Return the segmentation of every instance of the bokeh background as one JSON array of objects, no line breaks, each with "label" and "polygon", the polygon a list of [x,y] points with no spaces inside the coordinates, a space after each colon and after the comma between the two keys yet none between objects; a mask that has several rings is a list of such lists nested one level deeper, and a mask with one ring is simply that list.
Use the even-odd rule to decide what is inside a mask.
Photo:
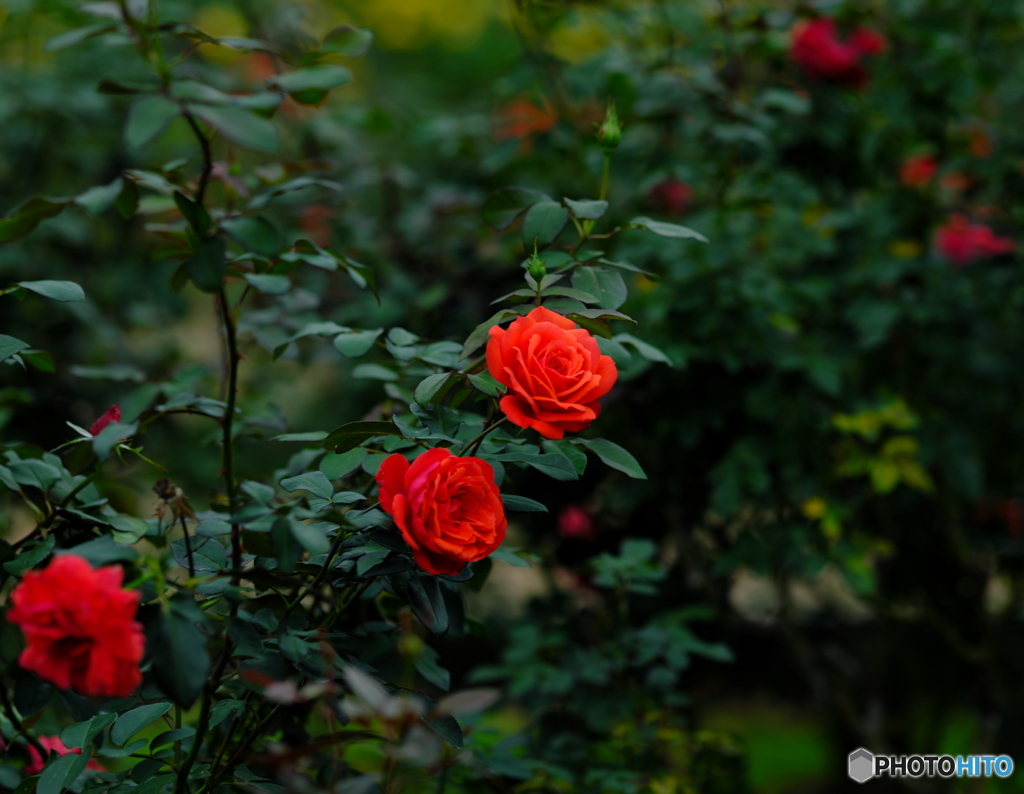
[{"label": "bokeh background", "polygon": [[[518,233],[493,231],[480,217],[486,196],[513,184],[575,199],[596,198],[603,160],[593,132],[611,97],[625,126],[607,191],[613,222],[644,215],[693,227],[709,244],[623,233],[603,243],[608,257],[636,266],[624,311],[639,321],[634,336],[664,352],[664,363],[619,344],[620,383],[606,402],[600,432],[636,454],[649,476],[642,483],[594,465],[578,483],[521,483],[550,513],[516,516],[513,538],[538,556],[531,568],[496,563],[490,583],[469,604],[471,631],[437,645],[457,683],[497,683],[509,697],[476,727],[474,748],[502,781],[477,790],[633,792],[833,792],[855,787],[845,776],[848,751],[1009,754],[1023,761],[1024,461],[1024,281],[1014,243],[1024,222],[1024,7],[1012,0],[904,0],[806,3],[711,0],[266,0],[163,2],[160,11],[215,36],[248,36],[296,46],[346,22],[374,31],[372,51],[350,65],[355,79],[316,109],[288,102],[277,113],[288,174],[244,153],[226,163],[218,181],[254,174],[268,186],[304,172],[343,186],[285,194],[274,206],[273,219],[287,235],[335,247],[377,271],[381,303],[337,273],[309,272],[287,303],[254,310],[242,329],[247,437],[239,447],[240,476],[268,479],[297,449],[263,440],[281,432],[327,429],[371,411],[381,391],[329,345],[292,345],[278,358],[273,350],[315,315],[360,328],[402,327],[429,339],[460,339],[494,311],[489,301],[517,286],[524,252]],[[214,387],[224,357],[210,300],[192,287],[171,289],[178,260],[158,240],[171,200],[151,195],[140,220],[70,210],[0,249],[0,282],[69,277],[86,287],[86,304],[4,301],[0,328],[52,353],[55,372],[0,366],[0,446],[17,438],[52,449],[117,402],[129,421],[161,394]],[[89,17],[75,2],[0,0],[0,215],[34,195],[71,196],[133,170],[198,156],[183,120],[141,150],[123,143],[132,97],[96,92],[97,84],[139,72],[131,49],[98,39],[48,53],[43,43]],[[218,466],[213,432],[199,417],[176,417],[148,434],[146,448],[202,508]],[[273,57],[201,46],[181,68],[231,91],[253,88],[277,72]],[[129,513],[151,516],[153,471],[141,465],[108,476],[102,487]],[[1024,788],[1019,774],[1006,781],[917,781],[894,791],[1006,791]],[[813,19],[835,19],[835,28],[800,57],[793,42]],[[883,37],[877,52],[839,50],[860,29]],[[0,496],[0,529],[17,534],[22,516]]]}]

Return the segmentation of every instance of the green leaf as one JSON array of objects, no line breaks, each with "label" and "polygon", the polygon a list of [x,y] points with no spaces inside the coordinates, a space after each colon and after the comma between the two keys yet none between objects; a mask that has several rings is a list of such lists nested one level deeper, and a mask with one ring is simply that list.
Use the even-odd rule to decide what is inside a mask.
[{"label": "green leaf", "polygon": [[572,274],[572,286],[596,296],[598,306],[604,309],[614,310],[619,308],[628,297],[628,291],[621,275],[617,270],[589,266],[585,266],[576,269]]},{"label": "green leaf", "polygon": [[307,431],[309,432],[289,433],[283,434],[273,437],[271,441],[292,442],[322,442],[327,435],[326,431]]},{"label": "green leaf", "polygon": [[484,371],[480,373],[467,375],[469,380],[473,386],[485,394],[492,397],[499,397],[506,391],[506,387],[491,376],[489,372]]},{"label": "green leaf", "polygon": [[291,283],[287,276],[267,274],[245,274],[245,280],[253,287],[262,293],[274,295],[279,295],[287,293],[291,288]]},{"label": "green leaf", "polygon": [[553,201],[548,200],[536,203],[528,210],[523,220],[522,237],[524,244],[528,250],[532,250],[535,245],[539,248],[543,248],[551,244],[558,236],[568,221],[569,216],[568,209]]},{"label": "green leaf", "polygon": [[262,216],[238,216],[221,221],[221,227],[235,240],[248,250],[267,258],[275,257],[280,251],[283,243],[281,235],[273,224]]},{"label": "green leaf", "polygon": [[507,511],[522,512],[548,512],[548,508],[540,502],[525,497],[503,493],[501,496],[504,506]]},{"label": "green leaf", "polygon": [[539,191],[518,187],[510,187],[499,190],[487,197],[483,204],[481,212],[486,223],[497,230],[503,230],[512,225],[519,216],[531,207],[541,201],[551,201],[550,197]]},{"label": "green leaf", "polygon": [[101,22],[67,31],[54,37],[47,41],[43,48],[43,52],[54,52],[72,47],[90,38],[116,29],[117,25],[110,22]]},{"label": "green leaf", "polygon": [[281,487],[288,492],[293,492],[297,490],[306,490],[324,499],[330,499],[334,491],[333,487],[329,479],[320,471],[315,471],[284,479],[280,483]]},{"label": "green leaf", "polygon": [[503,309],[497,312],[487,320],[477,326],[468,336],[462,350],[461,356],[464,360],[488,340],[490,328],[508,319],[524,315],[533,308],[529,306],[521,306],[510,309]]},{"label": "green leaf", "polygon": [[62,302],[80,302],[85,300],[85,293],[81,286],[71,281],[40,280],[38,281],[26,281],[18,282],[18,286],[48,298]]},{"label": "green leaf", "polygon": [[453,385],[461,380],[461,374],[456,372],[444,372],[428,376],[415,387],[414,398],[417,403],[424,405],[432,403],[439,404]]},{"label": "green leaf", "polygon": [[129,118],[125,130],[125,141],[129,149],[137,151],[153,141],[163,133],[175,118],[181,114],[181,107],[175,102],[161,96],[147,96],[135,102],[129,113]]},{"label": "green leaf", "polygon": [[223,238],[218,236],[202,241],[187,264],[189,275],[197,287],[204,292],[217,293],[222,288],[226,272],[226,247]]},{"label": "green leaf", "polygon": [[32,546],[24,548],[14,559],[3,564],[3,568],[7,573],[18,576],[35,567],[52,553],[56,539],[54,535],[50,534],[44,539]]},{"label": "green leaf", "polygon": [[118,561],[132,562],[139,557],[139,552],[130,546],[117,543],[110,535],[103,535],[68,549],[69,552],[82,557],[96,567]]},{"label": "green leaf", "polygon": [[333,341],[334,347],[343,355],[349,358],[360,357],[369,351],[383,331],[382,327],[374,330],[352,331],[337,335]]},{"label": "green leaf", "polygon": [[93,450],[99,460],[104,461],[108,458],[112,450],[123,440],[130,438],[138,429],[138,422],[127,424],[112,422],[91,439]]},{"label": "green leaf", "polygon": [[595,453],[605,464],[636,479],[647,479],[646,475],[634,457],[619,445],[605,439],[582,439],[576,438],[573,443],[584,447]]},{"label": "green leaf", "polygon": [[80,754],[70,754],[58,757],[47,765],[39,777],[36,789],[37,794],[58,794],[78,780],[91,758],[91,751],[87,750]]},{"label": "green leaf", "polygon": [[42,221],[60,214],[70,201],[62,199],[50,199],[42,197],[34,197],[8,215],[0,220],[0,242],[7,242],[21,237],[32,231]]},{"label": "green leaf", "polygon": [[495,460],[502,462],[514,462],[525,463],[554,479],[562,481],[578,480],[578,475],[574,466],[563,454],[550,454],[540,455],[523,451],[516,451],[514,447],[504,454],[492,456]]},{"label": "green leaf", "polygon": [[318,469],[331,480],[339,479],[359,468],[368,453],[364,447],[357,447],[341,454],[331,453],[325,455]]},{"label": "green leaf", "polygon": [[153,661],[153,674],[157,684],[174,702],[185,708],[190,708],[201,691],[210,668],[210,658],[206,648],[206,637],[199,628],[199,623],[204,620],[204,615],[196,603],[191,593],[178,592],[162,610],[161,620],[149,653]]},{"label": "green leaf", "polygon": [[410,606],[417,617],[431,632],[439,634],[445,633],[449,626],[449,617],[444,599],[437,581],[434,577],[418,576],[410,580],[408,584],[408,598]]},{"label": "green leaf", "polygon": [[[300,545],[312,555],[326,554],[330,549],[330,541],[321,525],[316,526],[296,520],[291,520],[290,525],[293,535]],[[311,474],[321,474],[319,471]]]},{"label": "green leaf", "polygon": [[145,727],[149,725],[166,713],[171,709],[172,704],[167,702],[145,705],[131,710],[119,716],[110,731],[110,740],[121,747],[133,736]]},{"label": "green leaf", "polygon": [[372,437],[379,435],[387,435],[403,437],[392,421],[360,421],[343,425],[330,432],[321,445],[325,448],[340,453],[353,449]]},{"label": "green leaf", "polygon": [[603,216],[608,208],[608,202],[603,200],[587,200],[575,201],[564,197],[563,201],[573,215],[578,219],[595,220]]},{"label": "green leaf", "polygon": [[7,335],[0,334],[0,361],[3,361],[16,353],[29,347],[28,343]]},{"label": "green leaf", "polygon": [[268,79],[267,84],[271,87],[289,94],[293,99],[302,104],[315,105],[321,102],[330,90],[350,82],[351,74],[347,68],[334,65],[323,64],[309,67]]},{"label": "green leaf", "polygon": [[708,242],[707,238],[694,230],[680,225],[657,221],[644,216],[638,216],[630,221],[624,228],[628,229],[643,228],[663,237],[682,239],[696,239],[702,242]]},{"label": "green leaf", "polygon": [[220,132],[229,140],[240,147],[260,152],[273,153],[278,150],[278,134],[275,125],[270,121],[240,108],[193,105],[191,109],[193,114],[209,124]]},{"label": "green leaf", "polygon": [[124,189],[124,180],[119,177],[107,185],[93,187],[74,198],[75,203],[84,208],[92,215],[98,215],[113,206]]},{"label": "green leaf", "polygon": [[197,236],[201,239],[206,237],[212,223],[211,217],[201,205],[179,191],[175,191],[173,197],[176,205]]},{"label": "green leaf", "polygon": [[577,473],[582,476],[586,470],[587,457],[585,453],[578,449],[567,439],[560,440],[544,440],[543,447],[546,452],[553,454],[560,454],[566,457],[573,465]]},{"label": "green leaf", "polygon": [[627,333],[621,333],[614,336],[614,341],[624,345],[632,346],[642,357],[648,360],[667,364],[671,366],[672,362],[666,354],[649,344]]},{"label": "green leaf", "polygon": [[113,529],[112,536],[117,543],[128,544],[135,543],[147,534],[149,527],[147,522],[136,517],[119,515],[104,517]]},{"label": "green leaf", "polygon": [[84,748],[106,728],[113,724],[119,715],[111,713],[95,716],[86,721],[77,723],[63,729],[60,733],[60,738],[67,748]]},{"label": "green leaf", "polygon": [[345,55],[355,57],[363,56],[371,47],[375,35],[370,31],[347,24],[336,28],[327,33],[319,50],[324,53]]}]

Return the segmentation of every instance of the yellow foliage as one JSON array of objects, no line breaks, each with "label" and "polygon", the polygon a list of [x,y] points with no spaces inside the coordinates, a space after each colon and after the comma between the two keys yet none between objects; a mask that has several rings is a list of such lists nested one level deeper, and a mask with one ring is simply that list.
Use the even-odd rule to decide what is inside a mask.
[{"label": "yellow foliage", "polygon": [[[230,37],[246,37],[249,33],[249,24],[245,17],[237,8],[228,5],[213,4],[202,6],[192,18],[191,24],[199,30],[215,38]],[[202,45],[198,51],[206,60],[222,65],[235,64],[245,56],[241,53],[227,48],[210,45]]]},{"label": "yellow foliage", "polygon": [[439,40],[453,46],[469,44],[478,39],[488,24],[500,11],[501,5],[495,0],[351,0],[347,6],[363,25],[374,32],[376,41],[385,48],[410,50],[419,48]]}]

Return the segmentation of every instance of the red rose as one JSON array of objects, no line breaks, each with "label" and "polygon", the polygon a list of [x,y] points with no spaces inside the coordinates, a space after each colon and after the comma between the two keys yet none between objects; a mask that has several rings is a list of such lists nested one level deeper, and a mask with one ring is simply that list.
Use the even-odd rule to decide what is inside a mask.
[{"label": "red rose", "polygon": [[485,558],[498,548],[504,539],[507,523],[499,489],[495,484],[493,468],[487,462],[475,457],[456,457],[445,447],[427,450],[410,464],[401,454],[394,454],[385,459],[378,470],[376,480],[380,487],[380,502],[383,509],[393,517],[419,566],[427,573],[453,575],[461,571],[467,563]]},{"label": "red rose", "polygon": [[904,186],[916,188],[924,188],[931,182],[937,170],[938,165],[934,157],[927,155],[908,156],[903,162],[900,169],[900,181]]},{"label": "red rose", "polygon": [[8,620],[22,628],[27,643],[18,660],[21,666],[62,689],[73,688],[88,696],[123,697],[132,693],[141,683],[140,663],[144,653],[144,637],[139,623],[134,620],[140,597],[139,592],[121,589],[123,573],[119,567],[111,566],[95,569],[82,557],[66,554],[55,557],[44,570],[26,572],[23,580],[12,592]]},{"label": "red rose", "polygon": [[501,411],[515,424],[524,428],[533,428],[547,439],[562,439],[565,433],[581,431],[597,418],[602,408],[597,400],[609,392],[617,378],[617,369],[611,357],[602,354],[594,337],[567,318],[543,307],[537,307],[524,317],[517,318],[507,330],[497,326],[491,328],[486,354],[489,373],[508,388],[508,394],[500,400]]},{"label": "red rose", "polygon": [[[80,755],[82,751],[78,748],[67,748],[57,736],[51,737],[39,737],[38,742],[47,751],[55,752],[60,756],[64,756],[70,753]],[[29,760],[24,769],[25,775],[34,775],[42,772],[47,759],[42,757],[35,747],[29,744],[28,748]],[[86,770],[107,771],[104,767],[97,763],[93,758],[86,765]]]},{"label": "red rose", "polygon": [[691,186],[673,177],[666,177],[651,188],[647,196],[648,203],[668,214],[677,216],[685,214],[688,209],[692,194]]},{"label": "red rose", "polygon": [[90,428],[90,432],[93,436],[97,435],[111,423],[120,423],[121,419],[121,410],[119,405],[112,405],[107,411],[92,424]]},{"label": "red rose", "polygon": [[521,99],[508,104],[499,111],[497,115],[498,125],[494,133],[498,139],[526,139],[534,135],[546,132],[552,129],[555,125],[557,118],[549,103],[545,101],[543,106],[539,107],[527,100]]},{"label": "red rose", "polygon": [[1009,238],[996,236],[992,229],[987,225],[971,223],[963,214],[955,213],[949,219],[936,233],[935,242],[940,253],[954,265],[961,267],[977,259],[994,257],[998,255],[1015,251],[1015,241]]},{"label": "red rose", "polygon": [[867,73],[860,61],[866,56],[876,54],[885,49],[886,41],[880,34],[865,28],[857,28],[845,42],[838,38],[833,19],[823,17],[810,21],[801,22],[793,30],[790,52],[790,56],[806,73],[815,78],[861,87],[866,83]]}]

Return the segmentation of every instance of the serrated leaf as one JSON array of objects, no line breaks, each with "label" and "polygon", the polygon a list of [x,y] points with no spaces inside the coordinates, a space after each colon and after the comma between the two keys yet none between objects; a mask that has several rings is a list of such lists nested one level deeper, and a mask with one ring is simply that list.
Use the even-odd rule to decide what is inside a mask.
[{"label": "serrated leaf", "polygon": [[291,288],[291,283],[287,276],[282,275],[264,274],[245,274],[245,280],[253,287],[264,294],[277,295],[281,295],[287,293]]},{"label": "serrated leaf", "polygon": [[597,303],[600,308],[612,310],[618,309],[628,297],[628,291],[621,275],[617,270],[588,266],[578,267],[573,273],[572,278],[573,287],[597,296]]},{"label": "serrated leaf", "polygon": [[218,236],[204,240],[199,246],[188,261],[187,268],[190,276],[196,287],[205,292],[216,293],[222,288],[226,272],[226,250],[223,238]]},{"label": "serrated leaf", "polygon": [[318,469],[331,480],[339,479],[359,468],[368,453],[364,447],[357,447],[341,454],[331,453],[325,455]]},{"label": "serrated leaf", "polygon": [[353,449],[368,439],[378,435],[388,435],[402,437],[401,433],[392,421],[361,421],[346,424],[330,432],[321,444],[325,448],[340,453]]},{"label": "serrated leaf", "polygon": [[152,644],[147,653],[153,660],[152,670],[157,684],[176,704],[189,709],[202,689],[210,668],[210,658],[206,648],[206,638],[198,624],[205,618],[191,593],[178,592],[161,611],[161,621]]},{"label": "serrated leaf", "polygon": [[91,757],[91,751],[87,750],[80,754],[70,754],[59,757],[48,763],[40,775],[35,789],[38,794],[58,794],[77,780],[87,765]]},{"label": "serrated leaf", "polygon": [[283,243],[281,235],[273,224],[265,218],[258,216],[238,216],[221,221],[221,227],[234,239],[246,249],[267,258],[275,257],[280,251]]},{"label": "serrated leaf", "polygon": [[287,93],[299,103],[314,105],[320,103],[330,90],[350,82],[352,74],[344,67],[326,64],[312,66],[268,79],[268,86]]},{"label": "serrated leaf", "polygon": [[501,496],[504,506],[507,511],[520,512],[548,512],[548,508],[540,502],[525,497],[503,493]]},{"label": "serrated leaf", "polygon": [[329,479],[320,471],[314,471],[281,480],[280,484],[283,489],[290,492],[298,490],[306,490],[324,499],[330,499],[334,489]]},{"label": "serrated leaf", "polygon": [[424,576],[416,576],[408,582],[408,598],[410,606],[417,617],[431,632],[439,634],[445,633],[449,626],[449,617],[445,601],[435,578]]},{"label": "serrated leaf", "polygon": [[458,382],[462,377],[460,373],[452,372],[444,372],[428,376],[416,386],[414,397],[415,401],[422,405],[433,403],[440,403],[454,383]]},{"label": "serrated leaf", "polygon": [[109,184],[91,188],[82,193],[75,198],[75,203],[84,208],[92,215],[98,215],[113,206],[123,190],[124,180],[119,177]]}]

